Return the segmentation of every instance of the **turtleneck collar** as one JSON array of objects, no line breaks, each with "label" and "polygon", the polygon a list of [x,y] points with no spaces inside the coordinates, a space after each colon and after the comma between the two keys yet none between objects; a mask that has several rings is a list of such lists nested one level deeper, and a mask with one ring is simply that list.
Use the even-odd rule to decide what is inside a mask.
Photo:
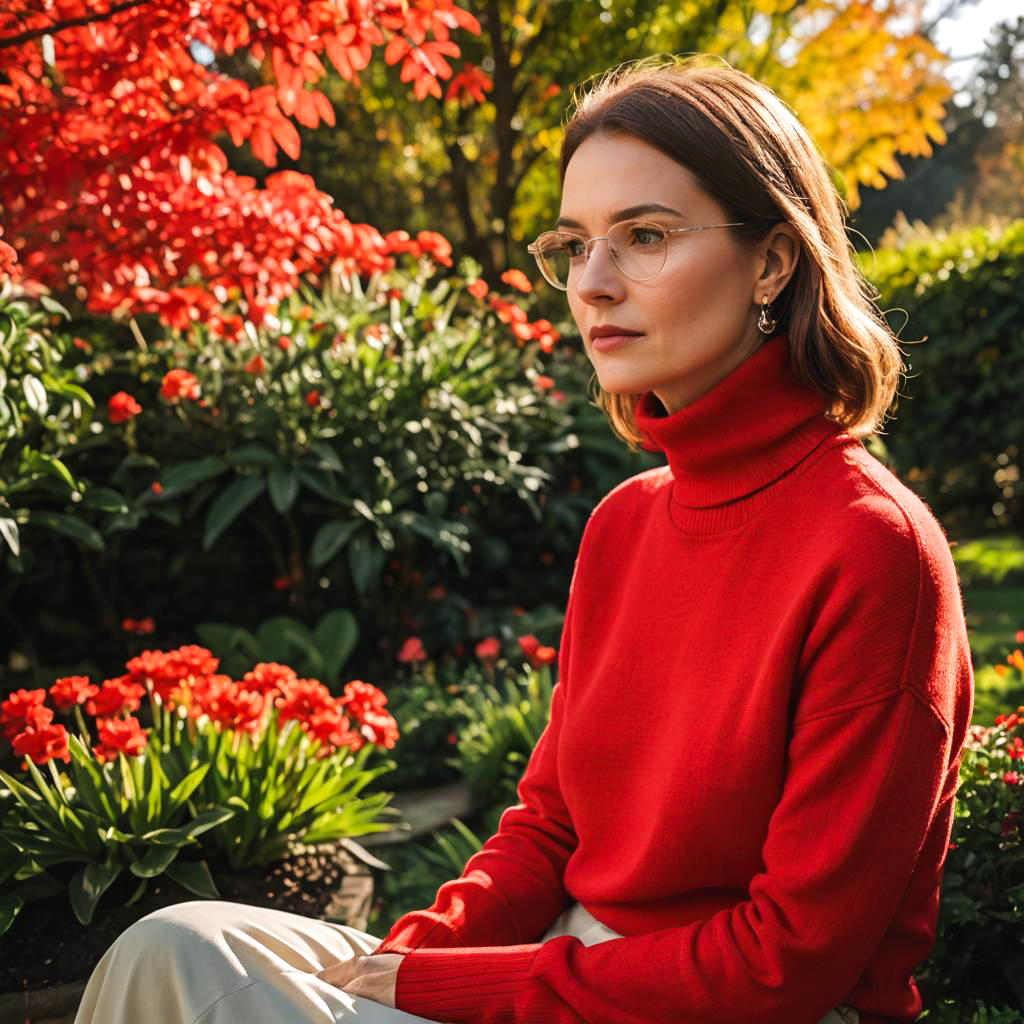
[{"label": "turtleneck collar", "polygon": [[844,432],[842,426],[824,416],[823,396],[800,381],[790,367],[788,337],[783,333],[770,339],[705,394],[668,417],[653,392],[644,392],[635,405],[635,425],[645,438],[644,449],[665,452],[673,479],[672,499],[677,517],[680,509],[706,509],[729,503],[767,487],[805,458],[827,437]]}]

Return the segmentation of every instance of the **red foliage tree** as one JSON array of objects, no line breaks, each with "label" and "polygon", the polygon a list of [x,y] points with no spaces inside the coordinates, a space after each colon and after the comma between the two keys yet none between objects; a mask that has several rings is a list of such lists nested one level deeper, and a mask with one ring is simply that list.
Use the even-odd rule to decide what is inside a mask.
[{"label": "red foliage tree", "polygon": [[[401,81],[411,82],[416,98],[442,95],[438,80],[453,77],[446,57],[461,54],[449,35],[460,27],[479,34],[478,20],[448,0],[128,0],[9,0],[0,11],[0,210],[23,275],[75,296],[94,312],[158,312],[167,323],[181,328],[233,301],[243,300],[253,321],[297,286],[301,275],[318,273],[336,261],[361,274],[392,267],[396,252],[426,253],[448,266],[451,247],[435,232],[380,234],[372,225],[351,223],[305,175],[280,170],[262,186],[229,170],[219,137],[243,145],[268,166],[275,166],[279,149],[295,159],[300,139],[293,120],[309,128],[334,123],[333,107],[315,85],[328,74],[323,58],[356,87],[375,47],[384,47],[387,64],[401,64]],[[252,87],[195,59],[196,46],[220,54],[244,53],[272,83]],[[0,246],[0,272],[10,271],[10,250]]]}]

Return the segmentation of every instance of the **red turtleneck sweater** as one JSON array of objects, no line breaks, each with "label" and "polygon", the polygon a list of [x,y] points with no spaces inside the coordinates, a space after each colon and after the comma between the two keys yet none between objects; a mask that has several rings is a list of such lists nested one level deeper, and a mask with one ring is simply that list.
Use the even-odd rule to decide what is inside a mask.
[{"label": "red turtleneck sweater", "polygon": [[[840,1002],[857,1008],[862,1024],[915,1020],[923,1005],[912,975],[933,945],[960,758],[973,707],[973,675],[959,585],[945,534],[927,506],[848,433],[823,415],[822,398],[799,382],[789,366],[787,338],[779,334],[693,403],[665,418],[650,392],[638,402],[638,426],[669,463],[623,481],[599,502],[585,526],[571,583],[549,720],[498,829],[426,910],[407,913],[393,925],[377,952],[406,952],[397,977],[397,1008],[435,1020],[487,1024],[813,1024]],[[624,937],[587,947],[572,935],[538,941],[572,900]]]}]

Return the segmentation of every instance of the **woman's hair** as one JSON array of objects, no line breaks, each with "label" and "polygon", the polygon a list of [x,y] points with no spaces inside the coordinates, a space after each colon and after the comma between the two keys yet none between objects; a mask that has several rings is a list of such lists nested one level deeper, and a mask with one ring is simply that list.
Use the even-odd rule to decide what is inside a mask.
[{"label": "woman's hair", "polygon": [[[591,90],[575,93],[561,148],[560,177],[562,184],[571,157],[584,140],[599,133],[626,133],[644,141],[691,170],[702,186],[726,210],[726,220],[750,222],[728,230],[742,243],[753,245],[765,238],[776,223],[787,222],[798,231],[801,247],[797,267],[771,308],[779,333],[787,332],[794,373],[825,398],[825,414],[859,438],[880,431],[904,370],[899,343],[873,300],[879,295],[855,266],[844,220],[846,208],[831,179],[827,162],[793,112],[770,88],[718,58],[718,65],[707,65],[705,53],[683,58],[661,54],[625,63],[601,74]],[[644,442],[633,421],[637,394],[610,394],[598,385],[596,399],[617,434],[635,450]]]}]

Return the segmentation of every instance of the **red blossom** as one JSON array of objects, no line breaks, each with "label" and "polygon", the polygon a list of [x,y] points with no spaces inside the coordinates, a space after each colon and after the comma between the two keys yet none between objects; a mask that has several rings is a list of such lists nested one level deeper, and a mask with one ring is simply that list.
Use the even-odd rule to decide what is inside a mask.
[{"label": "red blossom", "polygon": [[278,721],[282,724],[291,720],[304,721],[319,710],[328,709],[334,706],[334,699],[325,685],[319,680],[295,678],[290,680],[283,680],[281,686],[281,694],[276,697],[274,702],[278,712]]},{"label": "red blossom", "polygon": [[208,678],[206,687],[198,694],[198,705],[218,727],[247,732],[254,734],[260,731],[265,704],[265,696],[258,692],[247,690],[226,676],[213,676]]},{"label": "red blossom", "polygon": [[113,395],[108,401],[108,417],[111,424],[118,424],[126,421],[141,413],[142,407],[131,395],[122,390]]},{"label": "red blossom", "polygon": [[274,662],[257,663],[252,669],[244,674],[242,683],[247,689],[267,695],[280,692],[284,685],[297,679],[297,675],[293,669],[286,665]]},{"label": "red blossom", "polygon": [[106,718],[98,720],[97,727],[99,741],[93,748],[94,753],[101,762],[117,757],[118,752],[122,752],[128,756],[137,756],[143,754],[148,741],[148,730],[141,729],[139,721],[131,715],[121,718]]},{"label": "red blossom", "polygon": [[86,711],[91,715],[100,718],[119,715],[123,712],[137,710],[140,705],[140,700],[146,693],[145,687],[134,682],[129,674],[103,681],[96,694],[88,699],[85,704]]},{"label": "red blossom", "polygon": [[68,710],[77,705],[83,704],[88,699],[96,695],[98,691],[98,687],[91,683],[87,676],[70,676],[57,679],[49,689],[49,694],[58,708],[62,710]]},{"label": "red blossom", "polygon": [[24,729],[28,720],[34,709],[41,708],[46,697],[46,689],[39,688],[31,690],[19,689],[9,694],[7,698],[0,703],[0,725],[6,738],[11,739],[16,734]]},{"label": "red blossom", "polygon": [[31,726],[15,736],[12,741],[12,748],[15,755],[20,757],[29,758],[37,764],[43,764],[52,759],[57,759],[66,762],[70,762],[70,753],[68,743],[68,732],[62,724],[47,724]]},{"label": "red blossom", "polygon": [[491,635],[480,641],[475,647],[475,653],[480,660],[487,662],[495,660],[500,654],[501,646],[499,639],[495,636]]},{"label": "red blossom", "polygon": [[476,298],[482,299],[489,293],[489,285],[482,279],[475,279],[467,285],[467,290]]},{"label": "red blossom", "polygon": [[160,394],[172,402],[182,398],[194,400],[199,399],[200,389],[197,378],[191,373],[182,369],[172,369],[165,374],[161,385]]},{"label": "red blossom", "polygon": [[398,661],[405,662],[411,662],[424,660],[428,657],[420,637],[412,636],[406,639],[396,657]]}]

